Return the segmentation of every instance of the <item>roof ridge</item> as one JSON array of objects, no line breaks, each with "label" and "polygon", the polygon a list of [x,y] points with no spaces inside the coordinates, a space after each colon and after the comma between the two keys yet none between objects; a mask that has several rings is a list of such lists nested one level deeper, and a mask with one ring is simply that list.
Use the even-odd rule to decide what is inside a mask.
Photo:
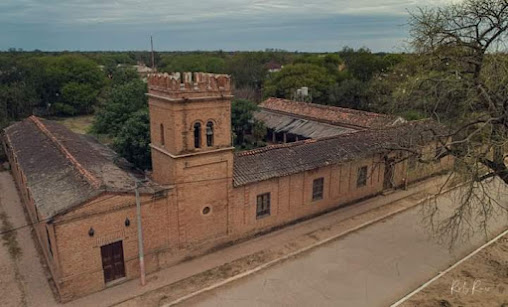
[{"label": "roof ridge", "polygon": [[236,155],[240,157],[243,156],[253,155],[256,154],[261,153],[272,150],[287,148],[313,143],[323,140],[325,138],[321,138],[319,139],[308,139],[300,141],[288,143],[271,145],[263,147],[253,149],[239,152]]},{"label": "roof ridge", "polygon": [[362,130],[358,130],[353,132],[330,136],[314,139],[308,139],[300,141],[288,143],[271,145],[259,148],[244,151],[237,153],[237,156],[240,157],[259,154],[272,150],[294,147],[314,143],[336,139],[347,138],[363,134],[370,134],[402,129],[403,128],[415,124],[422,123],[428,121],[433,121],[429,117],[424,119],[416,120],[405,123],[398,126],[391,126],[373,129]]},{"label": "roof ridge", "polygon": [[272,100],[280,100],[303,105],[309,105],[313,107],[330,110],[339,110],[345,112],[359,114],[364,113],[372,115],[379,117],[393,118],[397,118],[397,116],[396,115],[380,113],[355,109],[336,106],[326,105],[316,103],[312,102],[304,102],[298,101],[282,98],[272,97],[270,97],[261,103],[262,104],[267,101]]},{"label": "roof ridge", "polygon": [[84,167],[77,160],[59,140],[53,135],[39,118],[33,115],[29,117],[29,118],[41,132],[47,136],[62,153],[67,160],[77,169],[94,188],[99,188],[101,185],[101,181],[94,176]]}]

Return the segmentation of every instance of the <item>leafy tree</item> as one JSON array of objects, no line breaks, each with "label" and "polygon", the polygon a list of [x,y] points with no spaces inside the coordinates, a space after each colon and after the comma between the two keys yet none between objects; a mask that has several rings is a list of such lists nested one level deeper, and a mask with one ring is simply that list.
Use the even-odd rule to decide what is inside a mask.
[{"label": "leafy tree", "polygon": [[366,100],[370,110],[375,112],[396,114],[403,116],[408,110],[412,110],[420,114],[419,118],[431,116],[432,110],[424,111],[425,107],[425,99],[414,100],[410,101],[404,98],[406,87],[403,85],[419,73],[427,60],[427,58],[420,55],[405,55],[402,59],[385,73],[379,75],[371,80],[367,89]]},{"label": "leafy tree", "polygon": [[110,96],[107,102],[99,108],[96,112],[92,130],[94,133],[105,134],[112,136],[117,136],[124,124],[132,114],[146,107],[147,105],[147,99],[145,93],[148,91],[145,83],[138,79],[129,82],[125,84],[119,85],[112,88]]},{"label": "leafy tree", "polygon": [[386,69],[392,69],[397,65],[403,62],[405,59],[404,55],[400,54],[386,54],[383,58],[384,65],[382,66]]},{"label": "leafy tree", "polygon": [[252,127],[252,138],[250,139],[251,147],[254,148],[262,147],[266,146],[265,138],[267,134],[267,128],[263,122],[258,120],[254,120],[254,123]]},{"label": "leafy tree", "polygon": [[262,140],[266,135],[266,128],[263,123],[254,118],[254,112],[258,111],[259,107],[254,103],[248,100],[242,99],[235,99],[232,103],[232,130],[234,131],[235,141],[235,145],[245,149],[247,148],[260,147],[265,145]]},{"label": "leafy tree", "polygon": [[122,67],[116,67],[112,71],[111,75],[111,79],[112,81],[111,86],[116,86],[128,83],[132,81],[139,80],[140,78],[138,73],[135,68],[129,67],[124,67],[120,66]]},{"label": "leafy tree", "polygon": [[32,112],[32,108],[36,105],[37,101],[35,90],[31,87],[21,82],[17,82],[9,84],[0,84],[0,128],[7,126],[12,121],[18,120],[30,115]]},{"label": "leafy tree", "polygon": [[[152,53],[149,51],[130,51],[126,54],[136,63],[142,63],[150,67],[152,66]],[[158,51],[153,53],[154,65],[155,67],[159,67],[159,66],[161,62],[161,55]]]},{"label": "leafy tree", "polygon": [[61,95],[62,97],[61,102],[56,102],[53,106],[53,108],[57,114],[71,115],[71,116],[79,114],[88,114],[93,110],[93,106],[96,100],[99,90],[95,90],[92,85],[88,84],[83,84],[75,82],[69,82],[64,85],[61,89]]},{"label": "leafy tree", "polygon": [[347,72],[341,70],[341,65],[345,63],[338,54],[315,55],[311,54],[308,54],[296,59],[293,64],[311,64],[322,67],[326,69],[329,75],[334,76],[336,82],[340,82],[348,78]]},{"label": "leafy tree", "polygon": [[[412,44],[417,55],[425,60],[414,74],[409,77],[396,92],[402,107],[415,102],[424,107],[422,111],[449,125],[452,133],[440,135],[443,139],[452,138],[451,143],[442,143],[442,151],[435,159],[451,154],[456,160],[455,173],[467,179],[468,188],[458,206],[450,217],[442,223],[434,225],[439,233],[448,235],[451,243],[455,242],[460,236],[471,234],[478,230],[487,232],[487,227],[490,221],[506,213],[506,208],[492,197],[489,187],[484,184],[493,178],[508,185],[508,170],[506,150],[508,139],[508,62],[507,55],[496,50],[508,36],[508,0],[466,0],[459,3],[437,8],[423,8],[412,14],[410,20]],[[430,221],[435,216],[439,208],[435,206],[429,211]],[[412,153],[423,159],[419,152]]]},{"label": "leafy tree", "polygon": [[329,97],[328,92],[330,88],[334,83],[334,77],[327,73],[326,68],[311,64],[295,64],[286,66],[279,72],[274,74],[266,81],[264,91],[264,97],[270,97],[270,96],[290,99],[294,96],[296,89],[303,87],[308,87],[313,102],[326,104]]},{"label": "leafy tree", "polygon": [[[64,55],[57,57],[44,57],[39,59],[39,62],[44,68],[38,88],[42,101],[46,105],[51,105],[56,113],[62,115],[73,115],[90,113],[96,101],[93,97],[96,97],[105,84],[105,77],[103,73],[95,62],[82,56],[74,55]],[[85,92],[89,92],[88,96]]]},{"label": "leafy tree", "polygon": [[383,58],[377,55],[372,54],[370,50],[365,48],[361,48],[355,51],[356,50],[346,47],[340,52],[341,57],[344,59],[348,70],[353,77],[361,81],[366,82],[370,80],[377,73],[384,71],[388,67],[389,63],[383,60]]},{"label": "leafy tree", "polygon": [[122,127],[114,140],[113,147],[117,153],[139,168],[145,170],[151,168],[151,159],[149,143],[150,143],[150,121],[147,107],[132,114]]},{"label": "leafy tree", "polygon": [[40,103],[32,80],[31,73],[38,71],[36,66],[31,66],[31,61],[23,56],[16,54],[12,55],[0,54],[0,129],[6,126],[12,122],[23,118],[32,114],[34,108]]},{"label": "leafy tree", "polygon": [[330,90],[330,95],[329,99],[328,104],[341,107],[357,109],[368,110],[368,106],[366,102],[367,91],[368,85],[365,83],[356,79],[346,79],[340,83],[332,86]]},{"label": "leafy tree", "polygon": [[260,89],[268,73],[268,71],[265,65],[270,59],[262,52],[250,52],[248,53],[239,53],[234,55],[228,62],[226,68],[227,73],[231,74],[236,87],[239,88],[248,87],[256,89]]},{"label": "leafy tree", "polygon": [[178,55],[164,56],[161,61],[160,66],[162,71],[171,72],[198,72],[221,73],[225,73],[225,60],[221,58],[204,54],[190,54],[188,55]]},{"label": "leafy tree", "polygon": [[89,56],[91,58],[95,60],[98,64],[106,66],[111,66],[115,67],[119,64],[128,64],[132,65],[136,64],[136,61],[130,57],[127,53],[121,52],[110,52],[112,53],[104,52],[100,52]]}]

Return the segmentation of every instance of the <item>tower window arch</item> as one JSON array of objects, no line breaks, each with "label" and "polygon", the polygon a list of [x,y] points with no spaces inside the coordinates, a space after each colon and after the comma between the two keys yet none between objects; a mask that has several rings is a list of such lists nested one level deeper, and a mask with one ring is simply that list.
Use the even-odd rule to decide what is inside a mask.
[{"label": "tower window arch", "polygon": [[193,128],[194,130],[194,147],[196,148],[200,148],[201,146],[201,124],[199,123],[195,123]]},{"label": "tower window arch", "polygon": [[212,121],[208,121],[206,125],[206,134],[207,146],[209,147],[213,146],[214,142],[214,125]]},{"label": "tower window arch", "polygon": [[165,137],[164,130],[164,126],[161,122],[160,127],[160,142],[163,147],[165,144]]}]

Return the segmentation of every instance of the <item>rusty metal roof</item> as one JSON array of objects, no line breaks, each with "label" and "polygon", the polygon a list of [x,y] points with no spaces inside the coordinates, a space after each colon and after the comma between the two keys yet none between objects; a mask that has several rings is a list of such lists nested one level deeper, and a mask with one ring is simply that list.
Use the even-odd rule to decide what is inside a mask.
[{"label": "rusty metal roof", "polygon": [[334,136],[346,133],[351,133],[357,131],[355,129],[338,126],[293,116],[270,111],[262,108],[259,112],[255,112],[254,117],[258,120],[262,121],[268,128],[272,129],[276,132],[284,132],[302,136],[306,138],[314,138],[312,139]]}]

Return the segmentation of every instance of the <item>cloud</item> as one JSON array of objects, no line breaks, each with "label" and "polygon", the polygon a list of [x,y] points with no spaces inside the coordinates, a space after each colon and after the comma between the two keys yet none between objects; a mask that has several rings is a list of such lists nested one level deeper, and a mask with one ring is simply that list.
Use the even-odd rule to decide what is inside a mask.
[{"label": "cloud", "polygon": [[6,22],[23,21],[35,23],[66,24],[84,24],[107,23],[130,24],[163,23],[181,23],[201,21],[224,18],[257,18],[277,16],[305,15],[322,16],[338,14],[383,14],[398,15],[406,13],[406,9],[415,7],[417,5],[432,5],[446,3],[450,0],[381,0],[315,0],[311,2],[300,0],[191,0],[183,1],[153,0],[149,2],[136,0],[4,0],[0,7],[0,19]]},{"label": "cloud", "polygon": [[[419,5],[436,5],[446,3],[452,0],[312,0],[185,0],[181,1],[167,0],[153,0],[149,2],[137,0],[3,0],[0,4],[0,50],[13,46],[27,48],[34,46],[36,42],[44,48],[53,40],[53,49],[61,48],[72,49],[82,48],[84,42],[91,44],[87,49],[105,48],[105,43],[115,41],[117,45],[108,45],[108,49],[119,49],[118,44],[137,46],[131,41],[118,41],[115,37],[126,37],[151,33],[164,33],[174,38],[188,42],[188,48],[180,44],[167,44],[167,48],[177,45],[185,49],[191,49],[197,46],[201,49],[211,49],[222,46],[235,46],[240,49],[245,46],[266,46],[272,42],[277,42],[282,46],[290,46],[294,49],[319,49],[318,43],[324,46],[336,46],[336,42],[347,33],[365,39],[365,45],[369,45],[369,40],[373,45],[380,46],[379,35],[396,32],[397,39],[392,36],[383,46],[398,44],[405,34],[400,27],[407,15],[407,10],[412,9]],[[255,41],[247,41],[244,37],[254,37]],[[185,35],[194,35],[194,39],[187,39]],[[299,33],[304,33],[308,36],[295,37]],[[369,37],[374,31],[378,37]],[[199,36],[201,41],[195,41]]]}]

